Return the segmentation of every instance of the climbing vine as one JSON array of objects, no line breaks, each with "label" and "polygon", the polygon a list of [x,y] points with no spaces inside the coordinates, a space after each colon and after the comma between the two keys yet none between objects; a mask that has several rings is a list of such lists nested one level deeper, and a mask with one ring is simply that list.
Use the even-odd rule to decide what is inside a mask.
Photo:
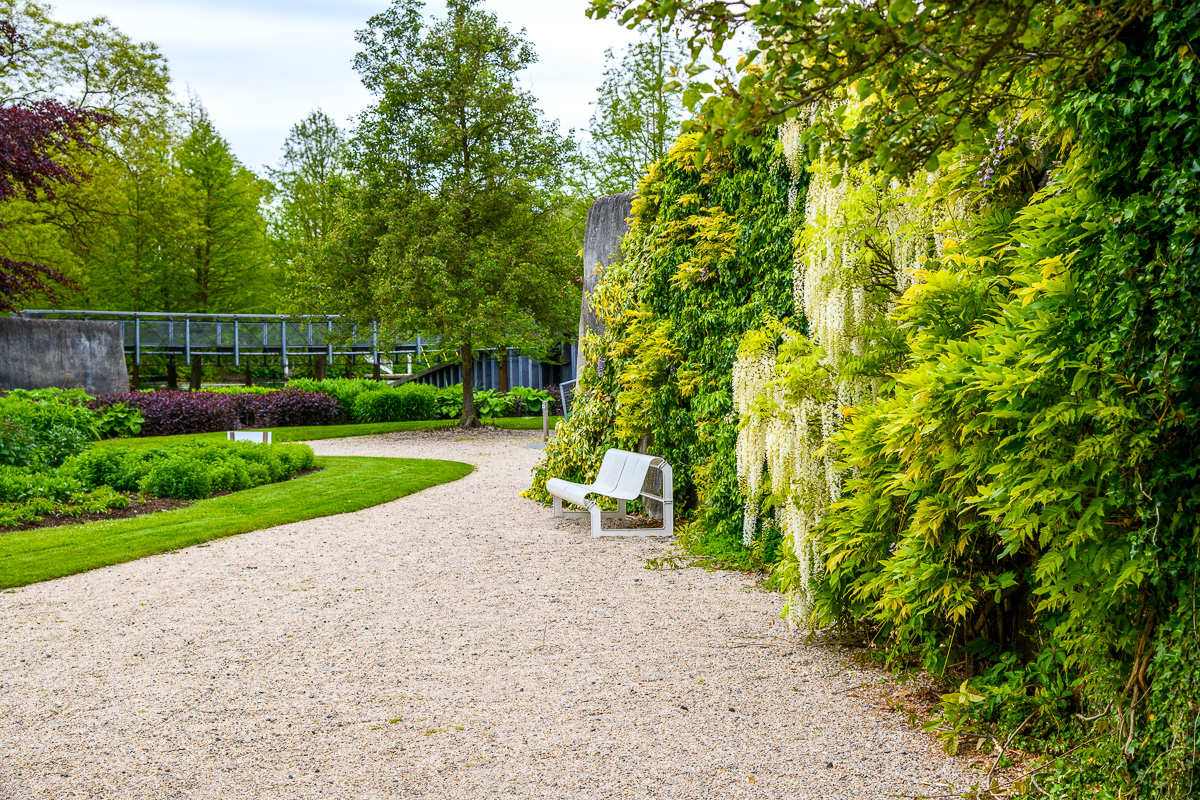
[{"label": "climbing vine", "polygon": [[594,293],[593,304],[606,329],[602,335],[585,339],[576,406],[547,449],[546,458],[535,471],[531,496],[545,499],[544,482],[550,475],[590,481],[607,447],[645,448],[674,465],[676,510],[691,523],[683,529],[684,542],[698,550],[746,567],[772,560],[777,537],[760,540],[753,549],[741,546],[743,499],[738,486],[735,447],[737,423],[729,377],[741,336],[766,317],[790,319],[793,315],[792,265],[795,227],[787,196],[803,189],[808,180],[802,173],[800,190],[775,149],[710,151],[697,166],[697,137],[684,136],[641,182],[619,262],[611,266]]},{"label": "climbing vine", "polygon": [[743,537],[751,545],[761,516],[770,515],[784,535],[780,561],[775,568],[776,581],[789,597],[789,618],[794,622],[807,620],[813,609],[813,591],[823,571],[816,532],[830,505],[841,497],[843,479],[835,437],[849,410],[877,396],[885,371],[902,354],[896,343],[898,332],[886,315],[939,246],[923,181],[910,186],[869,172],[865,167],[845,168],[825,158],[806,166],[800,156],[799,122],[786,126],[781,137],[788,163],[811,173],[803,203],[803,222],[794,256],[793,288],[796,306],[803,310],[807,333],[773,322],[744,336],[732,374],[734,400],[742,423],[737,442],[739,483],[744,498]]}]

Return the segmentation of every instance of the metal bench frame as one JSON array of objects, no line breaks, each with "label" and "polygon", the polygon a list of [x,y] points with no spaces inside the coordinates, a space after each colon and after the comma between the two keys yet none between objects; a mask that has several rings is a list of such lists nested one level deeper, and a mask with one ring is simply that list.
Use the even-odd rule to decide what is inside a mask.
[{"label": "metal bench frame", "polygon": [[227,431],[227,441],[245,441],[268,444],[272,443],[272,432],[268,430],[244,430],[240,431]]},{"label": "metal bench frame", "polygon": [[[595,482],[588,484],[580,484],[552,477],[545,486],[553,499],[553,514],[557,517],[581,518],[589,515],[592,537],[613,536],[673,536],[673,472],[669,464],[660,457],[615,449],[606,452]],[[607,518],[626,519],[626,502],[640,497],[660,501],[663,507],[663,526],[659,528],[646,528],[601,530],[601,520]],[[642,490],[647,473],[653,468],[662,472],[662,496]],[[602,510],[597,503],[587,496],[595,494],[617,500],[617,511]],[[582,510],[563,509],[563,501],[579,506]]]}]

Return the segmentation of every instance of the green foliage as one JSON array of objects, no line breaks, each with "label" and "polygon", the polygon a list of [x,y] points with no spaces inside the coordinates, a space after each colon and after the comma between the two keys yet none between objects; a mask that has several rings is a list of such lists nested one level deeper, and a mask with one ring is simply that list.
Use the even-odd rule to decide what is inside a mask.
[{"label": "green foliage", "polygon": [[288,388],[324,392],[336,398],[343,417],[356,423],[372,423],[438,419],[440,410],[436,398],[439,391],[423,384],[409,383],[394,387],[379,381],[355,378],[333,378],[320,381],[302,378],[289,381]]},{"label": "green foliage", "polygon": [[532,354],[556,346],[578,317],[578,293],[569,291],[576,269],[570,198],[566,195],[568,164],[576,158],[574,144],[540,119],[533,97],[518,86],[517,74],[535,60],[533,50],[522,34],[510,32],[475,0],[450,0],[445,18],[427,18],[418,0],[396,0],[389,9],[371,18],[357,37],[363,47],[354,64],[378,102],[363,113],[352,141],[353,166],[327,238],[304,251],[292,266],[295,305],[299,308],[337,309],[404,339],[421,333],[440,343],[443,357],[462,363],[466,384],[461,425],[478,424],[473,401],[473,363],[476,350],[512,345]]},{"label": "green foliage", "polygon": [[98,431],[101,438],[119,438],[135,436],[139,434],[142,428],[144,417],[141,410],[130,406],[124,403],[116,403],[102,408],[97,424]]},{"label": "green foliage", "polygon": [[410,383],[394,388],[375,388],[355,395],[351,418],[358,423],[390,422],[433,419],[437,413],[434,388],[423,384]]},{"label": "green foliage", "polygon": [[476,393],[475,398],[478,411],[481,418],[493,418],[505,415],[513,409],[515,398],[509,393],[499,393],[493,390],[483,390]]},{"label": "green foliage", "polygon": [[547,391],[530,387],[519,387],[511,387],[508,393],[512,398],[525,402],[527,408],[540,408],[541,402],[549,402],[553,400],[553,396]]},{"label": "green foliage", "polygon": [[1192,45],[1200,28],[1196,7],[1164,3],[1121,42],[1103,81],[1061,98],[1040,134],[1067,151],[1032,183],[1046,187],[1028,197],[1020,180],[985,188],[986,208],[902,300],[895,315],[911,352],[890,393],[857,409],[836,441],[851,477],[821,530],[827,574],[818,587],[818,620],[871,627],[895,659],[915,659],[936,674],[959,675],[980,702],[944,704],[943,721],[953,729],[970,720],[991,720],[1013,729],[1028,717],[1031,731],[1079,737],[1081,748],[1047,768],[1038,785],[1052,797],[1190,797],[1199,776],[1197,728],[1200,691],[1196,589],[1200,566],[1200,337],[1194,322],[1200,282],[1195,232],[1200,229],[1200,180],[1192,166],[1200,134],[1192,121],[1200,111],[1200,78]]},{"label": "green foliage", "polygon": [[25,466],[33,460],[36,452],[37,441],[33,433],[27,426],[10,419],[0,419],[0,465],[19,466]]},{"label": "green foliage", "polygon": [[674,77],[687,60],[686,48],[667,24],[642,27],[639,40],[629,45],[618,60],[611,48],[605,52],[605,68],[603,82],[598,89],[589,131],[591,154],[589,169],[595,190],[600,194],[632,191],[651,165],[664,157],[677,135],[682,115],[679,93],[672,88]]},{"label": "green foliage", "polygon": [[51,513],[70,517],[128,505],[119,492],[139,491],[153,496],[196,500],[217,491],[238,491],[287,479],[314,466],[315,458],[310,446],[298,443],[263,445],[241,442],[191,441],[158,448],[93,447],[71,457],[57,468],[34,470],[0,465],[0,527],[23,524]]},{"label": "green foliage", "polygon": [[[774,125],[801,114],[816,114],[806,137],[813,156],[822,144],[843,162],[869,160],[884,173],[906,175],[953,162],[947,151],[957,144],[975,141],[997,121],[1039,105],[1043,98],[1081,87],[1104,72],[1107,63],[1120,56],[1151,4],[1142,0],[1101,0],[1085,3],[1030,0],[936,0],[788,2],[774,0],[722,3],[703,0],[590,0],[589,17],[616,17],[629,27],[644,23],[669,24],[690,31],[693,62],[683,89],[683,101],[694,113],[683,129],[701,131],[703,145],[759,144]],[[739,34],[751,36],[756,45],[733,64],[720,51]],[[850,91],[865,103],[863,116],[852,124],[845,124]]]},{"label": "green foliage", "polygon": [[179,269],[190,281],[187,309],[205,312],[252,308],[257,304],[274,303],[265,293],[269,285],[266,225],[259,209],[267,187],[234,157],[227,142],[219,134],[205,109],[197,104],[191,107],[188,134],[177,147],[176,154],[182,179],[183,197],[191,235],[188,250],[180,256]]},{"label": "green foliage", "polygon": [[[593,479],[605,450],[616,445],[633,450],[644,440],[647,451],[663,457],[674,467],[676,511],[694,520],[681,536],[697,549],[745,567],[769,556],[765,550],[756,554],[740,546],[743,499],[738,489],[735,464],[736,418],[732,417],[731,371],[741,335],[767,315],[788,317],[794,312],[791,280],[794,225],[788,210],[789,191],[797,190],[779,159],[771,151],[740,149],[710,153],[696,169],[697,139],[689,135],[677,142],[665,160],[653,166],[639,187],[631,228],[622,245],[623,259],[611,268],[595,293],[594,303],[607,328],[603,336],[584,339],[579,381],[568,421],[559,425],[557,436],[547,445],[545,461],[536,470],[530,495],[545,501],[544,484],[549,476],[578,481]],[[778,547],[778,538],[765,547]]]},{"label": "green foliage", "polygon": [[279,168],[268,170],[275,185],[279,201],[270,220],[272,238],[279,263],[291,263],[304,249],[318,246],[330,232],[334,216],[335,203],[340,193],[348,154],[345,134],[331,117],[318,109],[292,127],[285,142]]},{"label": "green foliage", "polygon": [[52,389],[35,391],[14,390],[0,400],[0,417],[5,423],[0,439],[0,451],[5,463],[36,468],[56,467],[65,459],[83,450],[93,440],[99,437],[99,414],[92,411],[84,404],[88,398],[81,390],[63,390]]},{"label": "green foliage", "polygon": [[288,381],[287,387],[311,392],[316,391],[324,392],[336,398],[343,416],[347,420],[352,419],[355,398],[362,392],[377,390],[381,387],[378,382],[359,378],[331,378],[321,381],[305,378],[298,378]]},{"label": "green foliage", "polygon": [[463,406],[463,385],[459,383],[438,389],[435,398],[436,407],[439,418],[446,419],[455,419],[461,417]]},{"label": "green foliage", "polygon": [[[278,390],[272,387],[256,386],[222,386],[206,387],[202,390],[207,393],[235,395],[265,395]],[[314,384],[317,382],[299,378],[307,383]],[[301,389],[304,391],[319,391],[315,389]],[[289,381],[288,386],[291,386],[293,382]],[[258,377],[257,372],[255,377]]]},{"label": "green foliage", "polygon": [[213,470],[201,462],[183,457],[171,457],[161,461],[140,481],[139,488],[145,493],[163,497],[185,499],[197,499],[208,496],[213,490]]}]

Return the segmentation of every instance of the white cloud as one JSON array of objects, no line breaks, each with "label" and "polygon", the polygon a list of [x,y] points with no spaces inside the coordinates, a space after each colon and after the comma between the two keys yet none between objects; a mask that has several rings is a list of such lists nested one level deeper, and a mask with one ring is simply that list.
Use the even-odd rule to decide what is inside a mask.
[{"label": "white cloud", "polygon": [[[52,0],[56,18],[71,21],[102,15],[135,40],[156,42],[169,62],[176,89],[182,98],[188,87],[199,96],[241,160],[255,169],[275,162],[290,127],[318,106],[343,123],[371,102],[371,96],[361,85],[351,63],[358,49],[354,34],[371,15],[387,8],[387,1],[249,0]],[[540,60],[522,78],[548,117],[560,119],[563,128],[585,129],[591,114],[590,105],[602,75],[604,48],[622,46],[634,37],[611,20],[593,21],[584,16],[587,0],[486,0],[485,4],[514,29],[525,28]],[[430,13],[440,16],[445,10],[441,2],[429,2]]]}]

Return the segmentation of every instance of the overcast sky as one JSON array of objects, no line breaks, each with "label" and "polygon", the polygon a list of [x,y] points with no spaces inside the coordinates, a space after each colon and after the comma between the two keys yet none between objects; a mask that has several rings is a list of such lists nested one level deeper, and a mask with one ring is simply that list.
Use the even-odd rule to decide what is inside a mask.
[{"label": "overcast sky", "polygon": [[[155,42],[168,60],[176,91],[182,99],[189,87],[205,104],[219,129],[243,163],[256,170],[276,163],[289,128],[318,106],[343,124],[372,101],[351,66],[357,47],[354,36],[370,16],[388,7],[389,0],[50,0],[57,19],[73,22],[103,14],[132,39]],[[525,28],[540,60],[523,78],[547,117],[560,120],[564,128],[586,129],[602,73],[605,48],[625,46],[635,36],[611,20],[593,21],[583,16],[588,0],[484,0],[511,29]],[[445,7],[440,0],[426,3],[431,13],[440,17]]]}]

